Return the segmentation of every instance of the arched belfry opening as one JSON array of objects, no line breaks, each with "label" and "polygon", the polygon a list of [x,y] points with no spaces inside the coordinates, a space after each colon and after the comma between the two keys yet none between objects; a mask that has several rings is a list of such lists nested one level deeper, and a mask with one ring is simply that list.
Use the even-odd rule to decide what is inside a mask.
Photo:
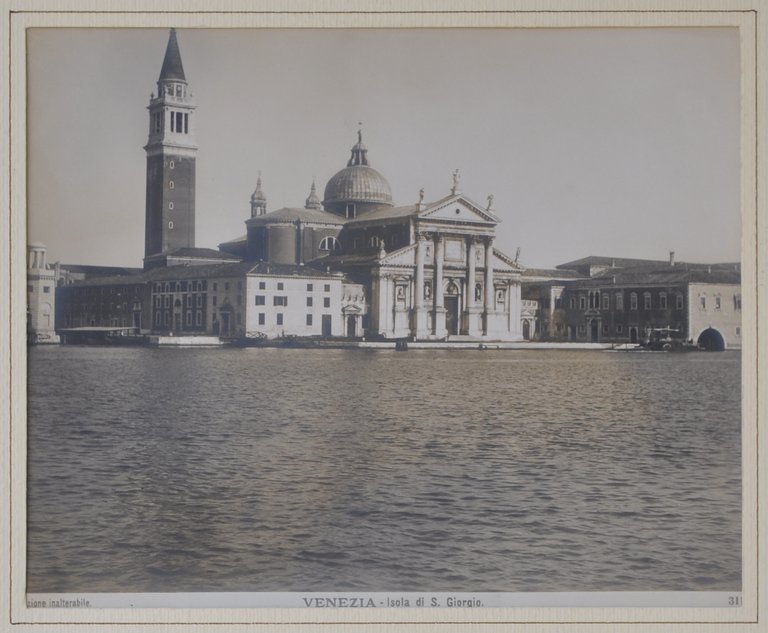
[{"label": "arched belfry opening", "polygon": [[711,327],[710,327],[702,331],[697,340],[698,346],[708,351],[724,351],[726,347],[725,341],[721,333],[717,330]]}]

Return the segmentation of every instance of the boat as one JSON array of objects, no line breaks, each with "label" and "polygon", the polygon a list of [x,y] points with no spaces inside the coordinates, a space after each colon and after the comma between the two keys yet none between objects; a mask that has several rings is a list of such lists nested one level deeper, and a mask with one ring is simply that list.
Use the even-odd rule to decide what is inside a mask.
[{"label": "boat", "polygon": [[703,350],[691,340],[686,340],[683,334],[680,330],[668,327],[662,328],[652,328],[646,331],[646,337],[640,344],[640,349],[655,351],[680,352],[699,351]]}]

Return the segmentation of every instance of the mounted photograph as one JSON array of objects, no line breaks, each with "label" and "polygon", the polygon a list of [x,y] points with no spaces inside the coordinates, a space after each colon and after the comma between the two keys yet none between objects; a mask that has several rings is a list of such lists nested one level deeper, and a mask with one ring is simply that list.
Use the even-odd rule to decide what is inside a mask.
[{"label": "mounted photograph", "polygon": [[153,27],[30,27],[25,30],[26,166],[26,525],[24,591],[29,612],[45,614],[60,608],[237,607],[478,609],[490,607],[741,608],[745,593],[744,480],[743,373],[751,339],[744,320],[756,290],[742,283],[743,33],[732,25],[611,28],[193,28],[182,20]]}]

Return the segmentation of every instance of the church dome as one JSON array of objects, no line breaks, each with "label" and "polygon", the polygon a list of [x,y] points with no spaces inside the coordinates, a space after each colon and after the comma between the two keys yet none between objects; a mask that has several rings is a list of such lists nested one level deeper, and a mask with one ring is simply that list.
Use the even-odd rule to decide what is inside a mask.
[{"label": "church dome", "polygon": [[326,209],[341,211],[340,207],[347,203],[361,203],[366,206],[371,205],[393,205],[391,190],[389,184],[382,174],[368,165],[367,154],[367,149],[362,142],[361,132],[358,132],[358,142],[351,150],[352,154],[347,166],[332,177],[328,182],[325,189],[323,203]]}]

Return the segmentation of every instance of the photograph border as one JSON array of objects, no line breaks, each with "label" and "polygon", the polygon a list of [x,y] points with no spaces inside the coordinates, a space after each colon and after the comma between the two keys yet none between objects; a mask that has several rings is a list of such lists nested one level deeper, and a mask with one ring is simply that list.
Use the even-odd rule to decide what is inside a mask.
[{"label": "photograph border", "polygon": [[[760,579],[766,572],[766,558],[758,543],[764,535],[765,507],[760,505],[760,489],[765,490],[765,469],[759,469],[759,456],[765,454],[764,436],[759,433],[768,411],[758,387],[768,355],[759,317],[765,314],[766,275],[768,271],[765,178],[760,178],[759,164],[766,164],[767,76],[768,9],[755,0],[677,0],[666,2],[608,0],[503,2],[459,0],[378,3],[332,0],[324,2],[263,0],[256,2],[233,0],[215,11],[199,0],[136,1],[129,4],[72,0],[68,2],[11,0],[4,6],[0,33],[7,56],[2,68],[3,99],[0,108],[2,170],[5,186],[0,186],[0,253],[5,253],[0,320],[9,327],[0,328],[0,401],[3,405],[0,463],[5,465],[0,493],[0,565],[8,587],[0,592],[3,630],[23,631],[57,627],[103,631],[121,625],[145,631],[176,624],[181,631],[191,624],[240,630],[258,624],[270,630],[334,630],[346,625],[373,630],[432,630],[480,628],[484,630],[550,630],[589,631],[599,630],[756,631],[764,628],[765,592],[760,592]],[[276,609],[27,609],[24,598],[26,555],[26,338],[25,334],[26,178],[26,29],[38,27],[274,28],[629,28],[668,26],[710,27],[731,25],[741,32],[741,187],[743,322],[742,381],[742,493],[743,497],[742,580],[743,607],[735,608],[568,608],[562,607],[451,609]]]}]

